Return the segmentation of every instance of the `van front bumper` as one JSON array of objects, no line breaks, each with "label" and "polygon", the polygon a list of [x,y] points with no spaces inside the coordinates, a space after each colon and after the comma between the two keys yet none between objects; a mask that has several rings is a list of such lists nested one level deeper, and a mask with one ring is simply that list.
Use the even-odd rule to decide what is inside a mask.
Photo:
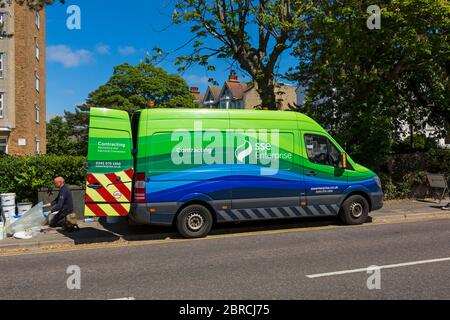
[{"label": "van front bumper", "polygon": [[379,192],[377,193],[372,193],[370,194],[371,204],[371,211],[382,209],[384,204],[384,194],[383,192]]}]

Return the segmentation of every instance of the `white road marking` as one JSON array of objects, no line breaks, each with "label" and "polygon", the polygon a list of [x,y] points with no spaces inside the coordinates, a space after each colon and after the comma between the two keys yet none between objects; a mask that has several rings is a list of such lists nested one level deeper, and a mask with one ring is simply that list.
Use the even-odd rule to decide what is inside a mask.
[{"label": "white road marking", "polygon": [[[389,265],[379,266],[379,269],[389,269],[403,267],[418,265],[442,262],[450,261],[450,257],[446,258],[428,260],[416,261],[412,262],[395,264]],[[309,275],[306,276],[311,279],[316,278],[333,276],[340,275],[355,273],[367,272],[369,268],[362,268],[358,269],[346,270],[341,271],[325,273]]]},{"label": "white road marking", "polygon": [[127,297],[125,298],[111,299],[109,300],[112,301],[127,300],[137,300],[133,297]]}]

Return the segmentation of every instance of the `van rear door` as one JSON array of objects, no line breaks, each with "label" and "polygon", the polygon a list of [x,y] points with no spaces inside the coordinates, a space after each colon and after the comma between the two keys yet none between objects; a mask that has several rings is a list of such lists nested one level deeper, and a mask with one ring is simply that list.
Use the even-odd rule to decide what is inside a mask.
[{"label": "van rear door", "polygon": [[123,111],[108,109],[91,108],[90,113],[90,119],[88,143],[88,170],[86,178],[86,189],[85,216],[92,217],[113,216],[126,216],[130,213],[132,185],[134,171],[133,146],[130,118],[127,112]]}]

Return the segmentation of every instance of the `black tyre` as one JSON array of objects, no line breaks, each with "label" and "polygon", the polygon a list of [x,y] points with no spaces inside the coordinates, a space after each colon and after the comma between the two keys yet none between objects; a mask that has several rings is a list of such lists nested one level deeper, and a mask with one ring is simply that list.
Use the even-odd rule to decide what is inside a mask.
[{"label": "black tyre", "polygon": [[185,238],[202,238],[207,236],[211,230],[213,223],[213,217],[208,209],[201,205],[190,205],[182,210],[178,216],[176,222],[176,226],[180,234]]},{"label": "black tyre", "polygon": [[353,195],[344,201],[341,209],[340,216],[340,220],[347,225],[359,225],[363,224],[368,221],[369,211],[369,205],[367,201],[363,196],[357,195]]}]

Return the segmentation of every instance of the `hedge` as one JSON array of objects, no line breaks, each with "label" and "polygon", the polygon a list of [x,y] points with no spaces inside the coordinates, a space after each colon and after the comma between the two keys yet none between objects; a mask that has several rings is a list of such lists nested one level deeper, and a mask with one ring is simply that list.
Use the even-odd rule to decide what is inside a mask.
[{"label": "hedge", "polygon": [[434,173],[443,174],[450,178],[450,149],[434,149],[427,152],[420,152],[409,154],[399,154],[389,156],[384,164],[375,170],[380,175],[385,195],[386,200],[408,198],[423,198],[428,190],[426,175],[428,173]]},{"label": "hedge", "polygon": [[82,186],[85,184],[85,172],[83,165],[87,159],[83,157],[65,156],[46,156],[19,157],[0,156],[0,193],[17,193],[17,201],[31,201],[35,203],[37,200],[37,192],[42,187],[48,188],[53,186],[53,181],[56,176],[63,176],[68,184]]}]

